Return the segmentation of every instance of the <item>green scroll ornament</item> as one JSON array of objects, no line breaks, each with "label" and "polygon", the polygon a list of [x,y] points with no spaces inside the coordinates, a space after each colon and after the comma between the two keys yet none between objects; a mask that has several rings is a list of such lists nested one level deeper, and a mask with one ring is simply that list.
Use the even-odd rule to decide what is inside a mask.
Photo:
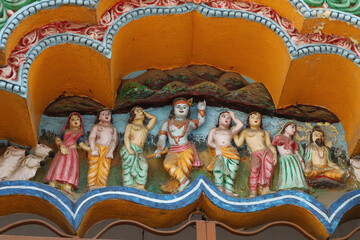
[{"label": "green scroll ornament", "polygon": [[23,7],[39,0],[0,0],[0,30],[5,25],[8,19],[7,10],[17,11],[18,10]]},{"label": "green scroll ornament", "polygon": [[3,3],[6,9],[9,9],[14,11],[18,10],[23,7],[39,0],[1,0]]},{"label": "green scroll ornament", "polygon": [[3,1],[1,0],[0,3],[0,29],[3,28],[3,27],[8,19],[8,18],[5,7],[4,6]]},{"label": "green scroll ornament", "polygon": [[322,6],[326,2],[329,7],[329,8],[345,12],[356,15],[360,15],[360,0],[304,0],[305,3],[312,7],[317,7]]}]

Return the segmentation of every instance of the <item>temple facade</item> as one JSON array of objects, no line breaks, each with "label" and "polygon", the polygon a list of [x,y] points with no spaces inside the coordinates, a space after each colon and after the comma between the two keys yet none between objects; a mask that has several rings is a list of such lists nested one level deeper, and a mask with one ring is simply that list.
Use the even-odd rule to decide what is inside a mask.
[{"label": "temple facade", "polygon": [[[0,1],[0,140],[0,215],[5,216],[14,213],[33,213],[45,217],[60,227],[66,236],[83,237],[91,227],[102,220],[118,219],[154,232],[183,223],[198,225],[198,239],[214,239],[203,236],[214,236],[215,225],[231,230],[284,224],[294,228],[310,239],[329,239],[342,222],[359,218],[360,184],[360,49],[360,1],[309,0],[84,0]],[[206,221],[191,221],[193,214],[200,214]],[[246,235],[246,229],[236,233]]]}]

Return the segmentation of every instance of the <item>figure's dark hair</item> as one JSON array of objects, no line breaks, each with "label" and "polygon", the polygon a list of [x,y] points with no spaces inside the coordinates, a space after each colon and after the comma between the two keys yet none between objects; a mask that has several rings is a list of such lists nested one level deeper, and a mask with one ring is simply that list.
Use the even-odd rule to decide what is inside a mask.
[{"label": "figure's dark hair", "polygon": [[256,111],[253,111],[255,112],[251,112],[248,116],[247,121],[247,128],[250,128],[250,122],[249,120],[251,115],[255,115],[256,114],[260,115],[260,120],[261,122],[260,129],[263,129],[263,125],[262,118],[263,118],[262,114]]},{"label": "figure's dark hair", "polygon": [[[179,98],[174,99],[172,103],[172,107],[171,111],[169,115],[169,118],[170,120],[175,118],[174,109],[174,103],[180,100],[183,100],[187,102],[187,99],[181,97]],[[186,119],[190,119],[190,113],[191,115],[190,108],[189,106],[188,116],[187,114]]]},{"label": "figure's dark hair", "polygon": [[317,131],[317,132],[321,132],[323,135],[324,136],[325,136],[324,132],[321,128],[320,126],[314,126],[310,134],[310,143],[313,143],[313,133]]},{"label": "figure's dark hair", "polygon": [[110,120],[111,124],[113,123],[113,118],[112,114],[113,115],[111,110],[107,108],[103,108],[105,109],[101,109],[98,113],[95,120],[95,124],[98,124],[100,122],[99,117],[101,113],[101,112],[105,111],[109,111],[111,115],[111,122]]},{"label": "figure's dark hair", "polygon": [[[130,116],[128,122],[128,123],[132,123],[134,120],[136,115],[135,112],[136,108],[142,108],[138,106],[136,106],[132,108],[130,112]],[[146,120],[144,116],[143,123],[144,125]]]},{"label": "figure's dark hair", "polygon": [[[297,129],[297,124],[296,126],[295,122],[287,122],[282,129],[281,134],[284,134],[285,132],[285,130],[288,126],[293,125],[295,126],[295,132]],[[292,137],[293,139],[293,136]]]},{"label": "figure's dark hair", "polygon": [[[219,124],[220,116],[225,113],[229,113],[229,111],[224,111],[219,114],[216,126],[217,129],[219,126]],[[232,123],[232,117],[231,120],[229,121],[231,121],[229,126],[231,127]]]}]

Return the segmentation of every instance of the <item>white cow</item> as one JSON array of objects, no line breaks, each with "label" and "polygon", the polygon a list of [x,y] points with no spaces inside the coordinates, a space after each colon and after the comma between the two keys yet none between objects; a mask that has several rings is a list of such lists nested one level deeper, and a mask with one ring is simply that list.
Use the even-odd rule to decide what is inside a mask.
[{"label": "white cow", "polygon": [[30,152],[34,155],[38,157],[44,158],[48,156],[53,157],[54,157],[55,153],[51,148],[43,144],[37,144],[37,146],[33,148]]},{"label": "white cow", "polygon": [[4,180],[13,173],[23,158],[25,157],[26,151],[25,149],[22,149],[15,146],[9,146],[6,150],[3,156],[0,157],[0,181]]},{"label": "white cow", "polygon": [[[55,153],[51,148],[43,144],[37,144],[37,146],[31,149],[25,149],[19,148],[15,146],[9,146],[6,150],[3,156],[0,157],[0,181],[11,180],[27,180],[31,178],[35,175],[37,169],[40,167],[40,161],[43,167],[45,163],[44,158],[49,157],[47,156],[53,157]],[[24,178],[27,174],[31,175],[35,168],[36,169],[33,176],[29,178]],[[28,173],[16,173],[16,176],[12,176],[15,174],[15,171],[19,172],[26,171]],[[31,151],[33,153],[32,157],[27,157]],[[33,164],[37,165],[39,165],[39,167],[33,167]],[[39,164],[35,164],[35,162],[39,162]],[[24,168],[24,170],[20,170],[18,169]],[[30,170],[25,170],[26,165],[26,169],[32,169]],[[36,159],[32,158],[36,156]],[[21,178],[19,174],[23,176]]]},{"label": "white cow", "polygon": [[40,157],[39,157],[32,155],[28,155],[23,158],[22,161],[11,175],[6,179],[4,179],[9,181],[20,180],[29,180],[34,177],[38,169],[39,168],[45,165],[45,161]]},{"label": "white cow", "polygon": [[358,182],[359,181],[360,183],[360,159],[350,159],[350,163],[354,171],[355,176]]}]

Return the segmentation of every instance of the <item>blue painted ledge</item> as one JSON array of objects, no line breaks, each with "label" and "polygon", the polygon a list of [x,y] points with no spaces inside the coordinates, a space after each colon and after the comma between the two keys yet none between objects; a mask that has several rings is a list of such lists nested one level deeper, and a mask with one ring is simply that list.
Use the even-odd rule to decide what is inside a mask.
[{"label": "blue painted ledge", "polygon": [[33,196],[41,198],[57,207],[63,214],[76,232],[84,216],[91,206],[104,200],[117,199],[129,201],[148,207],[165,210],[171,210],[180,209],[193,203],[198,199],[201,193],[204,193],[209,200],[216,206],[229,212],[248,213],[264,210],[273,207],[284,205],[295,205],[308,210],[321,222],[330,234],[334,232],[344,214],[352,208],[360,203],[360,190],[356,190],[348,193],[342,196],[327,209],[317,200],[311,196],[302,192],[289,190],[257,197],[253,198],[234,198],[226,195],[219,191],[205,176],[202,175],[197,178],[183,191],[177,194],[169,195],[156,194],[131,188],[119,186],[102,188],[91,191],[80,197],[78,201],[74,203],[65,195],[61,191],[40,183],[27,181],[22,181],[0,182],[0,196],[19,195],[24,195]]}]

